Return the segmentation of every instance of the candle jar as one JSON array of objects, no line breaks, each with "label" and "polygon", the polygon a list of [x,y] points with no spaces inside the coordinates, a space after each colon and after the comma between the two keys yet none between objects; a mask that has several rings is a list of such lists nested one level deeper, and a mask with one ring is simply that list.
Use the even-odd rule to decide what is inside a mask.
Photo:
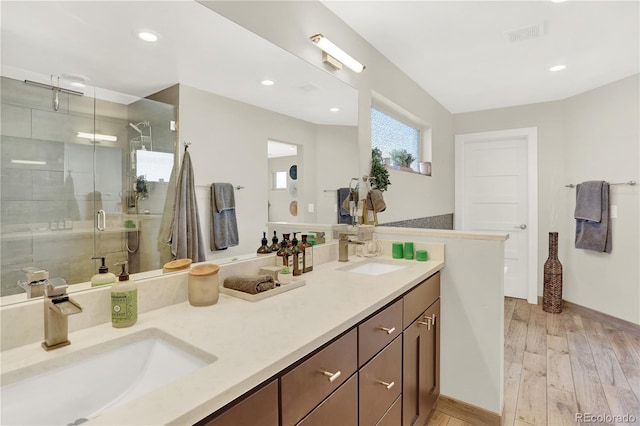
[{"label": "candle jar", "polygon": [[214,264],[198,265],[192,268],[189,273],[188,292],[188,297],[189,301],[192,306],[208,306],[217,303],[219,296],[219,281],[218,276],[219,266]]}]

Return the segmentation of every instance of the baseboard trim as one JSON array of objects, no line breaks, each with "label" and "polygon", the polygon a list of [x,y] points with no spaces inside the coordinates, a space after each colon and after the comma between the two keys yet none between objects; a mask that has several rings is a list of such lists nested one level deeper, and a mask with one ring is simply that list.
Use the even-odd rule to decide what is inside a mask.
[{"label": "baseboard trim", "polygon": [[[565,300],[563,300],[563,310],[565,310],[589,317],[597,321],[611,324],[617,328],[634,334],[640,336],[640,325],[610,315],[584,306]],[[538,300],[538,304],[542,305],[543,298],[539,295]]]},{"label": "baseboard trim", "polygon": [[458,400],[441,394],[434,409],[442,413],[475,425],[501,425],[502,419],[501,415],[487,410]]}]

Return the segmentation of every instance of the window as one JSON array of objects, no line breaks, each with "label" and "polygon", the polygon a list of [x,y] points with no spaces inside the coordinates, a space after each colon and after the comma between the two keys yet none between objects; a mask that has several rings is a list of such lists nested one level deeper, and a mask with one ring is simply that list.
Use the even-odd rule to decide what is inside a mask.
[{"label": "window", "polygon": [[286,189],[287,187],[287,171],[275,171],[277,172],[273,172],[273,189]]},{"label": "window", "polygon": [[[392,158],[391,151],[398,150],[404,150],[412,156],[414,160],[408,165],[413,171],[418,171],[418,163],[420,160],[420,154],[421,134],[420,130],[405,123],[377,109],[371,108],[371,130],[372,148],[379,148],[382,152],[383,158]],[[392,164],[391,165],[400,166],[400,164]]]}]

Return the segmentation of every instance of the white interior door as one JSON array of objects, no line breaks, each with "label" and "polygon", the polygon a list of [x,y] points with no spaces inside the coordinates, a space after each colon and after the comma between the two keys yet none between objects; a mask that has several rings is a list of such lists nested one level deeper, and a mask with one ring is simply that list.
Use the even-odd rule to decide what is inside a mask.
[{"label": "white interior door", "polygon": [[530,262],[537,250],[537,215],[531,213],[537,209],[529,204],[536,204],[537,192],[531,195],[531,179],[537,180],[536,168],[532,167],[531,148],[530,132],[523,132],[531,129],[520,129],[523,131],[489,132],[466,135],[457,135],[456,140],[456,228],[461,230],[480,231],[495,231],[509,233],[509,238],[505,243],[505,274],[504,291],[506,296],[528,299],[532,303],[536,303],[537,297],[536,261]]}]

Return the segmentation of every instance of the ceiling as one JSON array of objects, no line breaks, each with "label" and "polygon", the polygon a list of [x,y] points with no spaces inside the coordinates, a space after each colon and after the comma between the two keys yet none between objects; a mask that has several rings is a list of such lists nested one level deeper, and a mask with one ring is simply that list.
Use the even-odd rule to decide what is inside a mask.
[{"label": "ceiling", "polygon": [[[558,3],[546,0],[534,1],[322,1],[325,5],[450,111],[456,113],[563,99],[629,76],[639,72],[640,56],[640,18],[638,1],[569,1]],[[513,42],[507,41],[506,32],[540,24],[544,29],[540,36]],[[557,64],[564,64],[568,67],[563,71],[552,73],[547,68]]]},{"label": "ceiling", "polygon": [[[52,76],[74,73],[88,76],[97,96],[112,91],[142,98],[178,83],[204,90],[317,124],[357,125],[357,91],[329,74],[274,45],[194,1],[1,1],[1,33],[2,75],[20,79],[29,79],[49,84]],[[137,30],[146,29],[159,33],[161,39],[155,43],[143,42],[136,37]],[[274,80],[276,84],[267,88],[258,83],[265,78]],[[94,93],[89,86],[83,91],[89,95]],[[332,107],[340,107],[340,112],[329,112]],[[61,86],[70,88],[63,80]]]}]

